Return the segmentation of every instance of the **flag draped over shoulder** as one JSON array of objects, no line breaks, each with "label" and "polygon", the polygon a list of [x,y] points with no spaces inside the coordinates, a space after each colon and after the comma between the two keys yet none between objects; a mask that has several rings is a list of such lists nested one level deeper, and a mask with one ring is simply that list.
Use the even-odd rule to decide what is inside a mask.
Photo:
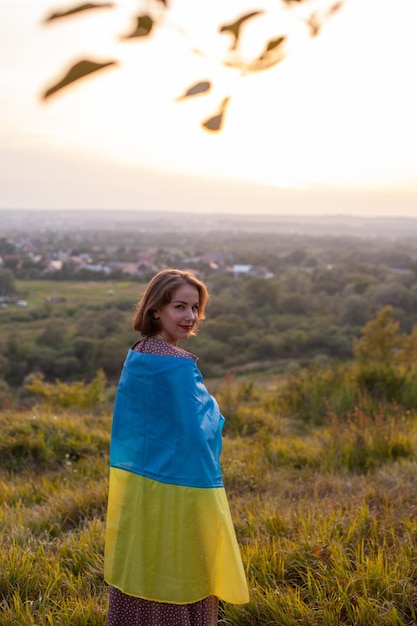
[{"label": "flag draped over shoulder", "polygon": [[222,442],[221,433],[224,421],[216,401],[207,390],[194,360],[183,358],[141,353],[129,350],[122,372],[115,403],[110,454],[110,482],[105,551],[105,578],[108,583],[127,594],[155,601],[183,604],[195,602],[212,594],[230,603],[240,604],[248,601],[247,585],[221,475],[220,457]]}]

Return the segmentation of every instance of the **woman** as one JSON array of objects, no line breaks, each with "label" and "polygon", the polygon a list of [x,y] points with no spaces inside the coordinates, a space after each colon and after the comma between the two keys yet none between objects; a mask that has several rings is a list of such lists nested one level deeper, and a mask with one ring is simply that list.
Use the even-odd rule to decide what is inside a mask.
[{"label": "woman", "polygon": [[114,412],[110,456],[110,481],[105,554],[105,578],[110,586],[108,626],[213,626],[218,623],[218,599],[237,604],[248,602],[248,590],[223,484],[220,465],[221,435],[224,420],[214,399],[207,391],[196,363],[196,357],[178,346],[178,342],[194,334],[200,321],[204,319],[208,294],[205,285],[190,273],[171,269],[159,272],[151,281],[137,307],[133,326],[143,336],[128,353],[119,383]]}]

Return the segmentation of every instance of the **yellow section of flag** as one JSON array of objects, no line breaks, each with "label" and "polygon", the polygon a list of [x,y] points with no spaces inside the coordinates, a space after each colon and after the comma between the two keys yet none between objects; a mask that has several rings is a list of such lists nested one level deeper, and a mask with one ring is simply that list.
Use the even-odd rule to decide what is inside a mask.
[{"label": "yellow section of flag", "polygon": [[127,594],[155,601],[182,604],[192,603],[212,595],[230,603],[241,604],[249,601],[246,579],[224,488],[198,488],[166,484],[121,469],[111,468],[108,512],[106,532],[105,578],[108,583]]}]

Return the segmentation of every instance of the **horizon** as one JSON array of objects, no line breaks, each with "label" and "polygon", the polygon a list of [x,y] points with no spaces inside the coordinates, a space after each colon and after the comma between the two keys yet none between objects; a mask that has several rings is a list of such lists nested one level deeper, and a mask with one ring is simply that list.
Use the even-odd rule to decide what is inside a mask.
[{"label": "horizon", "polygon": [[170,233],[174,236],[186,233],[192,236],[209,236],[214,233],[224,233],[234,237],[240,235],[259,237],[306,237],[333,238],[349,240],[358,239],[393,241],[417,241],[417,216],[354,216],[345,214],[315,215],[275,214],[260,214],[202,213],[182,211],[145,210],[137,211],[132,210],[72,209],[0,209],[0,218],[2,222],[4,236],[29,236],[32,232],[36,237],[43,232],[68,233],[72,232],[87,233],[97,232],[119,234],[123,232],[159,234]]},{"label": "horizon", "polygon": [[84,215],[103,213],[109,215],[113,213],[115,218],[120,215],[129,216],[136,214],[139,218],[142,214],[151,217],[165,216],[173,218],[177,215],[191,216],[197,218],[207,218],[215,220],[221,218],[233,220],[242,219],[246,221],[262,220],[267,221],[292,221],[309,220],[314,221],[323,220],[338,221],[336,220],[359,221],[417,221],[417,213],[413,215],[383,215],[379,214],[369,215],[364,215],[345,213],[284,213],[263,213],[259,212],[255,213],[208,212],[199,212],[183,209],[168,210],[160,209],[138,209],[132,208],[122,209],[114,207],[110,208],[91,207],[87,208],[74,207],[62,208],[12,207],[0,206],[0,213],[8,213],[14,215],[18,213],[46,213]]}]

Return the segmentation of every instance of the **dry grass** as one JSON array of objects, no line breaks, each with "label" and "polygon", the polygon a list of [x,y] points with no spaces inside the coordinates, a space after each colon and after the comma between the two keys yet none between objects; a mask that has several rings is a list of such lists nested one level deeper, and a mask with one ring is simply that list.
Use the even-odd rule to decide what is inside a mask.
[{"label": "dry grass", "polygon": [[[415,513],[417,498],[417,422],[415,413],[384,405],[371,416],[359,407],[343,420],[335,415],[318,425],[280,414],[277,398],[273,402],[265,389],[229,380],[227,389],[219,389],[219,399],[226,401],[229,423],[225,433],[223,457],[224,476],[251,591],[251,602],[243,607],[222,606],[221,624],[244,626],[277,624],[291,626],[411,625],[417,623],[417,562],[416,558],[417,520]],[[0,414],[0,593],[1,626],[100,626],[106,623],[107,590],[102,578],[102,564],[111,414],[96,410],[38,408],[23,414],[10,410]]]}]

